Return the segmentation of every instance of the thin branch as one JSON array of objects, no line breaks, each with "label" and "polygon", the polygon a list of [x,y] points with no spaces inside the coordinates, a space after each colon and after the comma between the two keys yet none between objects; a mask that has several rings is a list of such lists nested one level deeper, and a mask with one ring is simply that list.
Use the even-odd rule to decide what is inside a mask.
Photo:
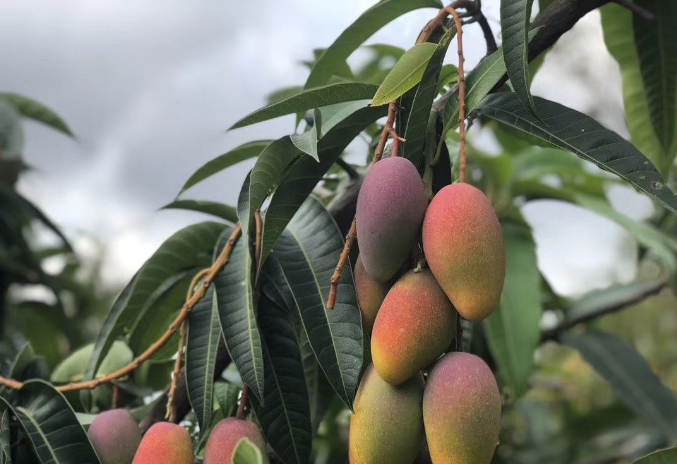
[{"label": "thin branch", "polygon": [[236,414],[236,419],[245,419],[246,406],[248,401],[249,389],[248,385],[244,384],[240,400]]},{"label": "thin branch", "polygon": [[[227,244],[215,262],[209,269],[202,285],[184,305],[181,311],[163,335],[138,357],[122,368],[110,374],[91,380],[71,383],[57,387],[57,391],[64,392],[75,391],[87,389],[93,389],[101,385],[109,383],[115,380],[128,375],[137,369],[167,343],[178,330],[193,308],[205,295],[208,288],[216,276],[228,262],[234,247],[241,235],[241,225],[238,223],[232,233]],[[9,379],[0,376],[0,385],[19,391],[24,384],[13,379]]]},{"label": "thin branch", "polygon": [[627,0],[613,0],[613,2],[627,9],[634,14],[648,21],[655,21],[656,19],[655,15],[651,12],[636,3],[633,3]]},{"label": "thin branch", "polygon": [[486,54],[487,56],[495,52],[498,48],[494,37],[493,32],[486,18],[483,13],[479,10],[474,17],[481,28],[483,33],[486,44]]},{"label": "thin branch", "polygon": [[459,59],[458,64],[459,114],[460,157],[460,161],[459,180],[461,183],[465,182],[465,175],[467,163],[466,151],[465,120],[466,115],[465,90],[465,76],[464,67],[463,44],[462,35],[463,37],[462,24],[460,18],[455,9],[451,7],[444,9],[450,13],[454,20],[457,30],[458,54]]},{"label": "thin branch", "polygon": [[187,334],[186,325],[187,327],[187,322],[185,319],[181,325],[177,355],[174,366],[173,374],[168,395],[167,406],[166,405],[167,413],[167,418],[170,422],[174,422],[176,414],[174,403],[175,394],[180,376],[184,351],[186,342]]}]

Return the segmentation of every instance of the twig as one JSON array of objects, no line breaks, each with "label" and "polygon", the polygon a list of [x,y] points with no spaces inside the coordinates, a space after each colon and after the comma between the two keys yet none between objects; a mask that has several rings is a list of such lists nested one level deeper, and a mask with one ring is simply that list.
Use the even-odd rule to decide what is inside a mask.
[{"label": "twig", "polygon": [[464,350],[463,341],[463,336],[464,338],[462,323],[460,314],[457,314],[456,323],[456,343],[455,341],[456,347],[456,351],[461,352],[465,351]]},{"label": "twig", "polygon": [[486,54],[487,56],[495,52],[498,48],[494,37],[493,32],[486,18],[480,9],[476,13],[474,17],[482,30],[485,39],[486,45]]},{"label": "twig", "polygon": [[191,296],[192,297],[199,282],[203,277],[209,273],[210,268],[205,268],[197,273],[192,280],[188,288],[186,297],[186,301],[190,300]]},{"label": "twig", "polygon": [[120,387],[116,384],[114,382],[113,387],[111,403],[111,409],[115,409],[118,407],[119,399],[119,395]]},{"label": "twig", "polygon": [[248,400],[249,388],[247,384],[244,384],[240,400],[236,414],[236,419],[245,419],[245,414],[247,402]]},{"label": "twig", "polygon": [[174,398],[180,376],[182,364],[184,348],[185,348],[187,332],[186,327],[188,322],[184,320],[181,325],[179,338],[178,351],[174,366],[173,374],[168,395],[166,410],[167,418],[170,422],[174,422],[176,414],[174,404]]},{"label": "twig", "polygon": [[[122,368],[110,374],[91,380],[71,383],[57,387],[57,391],[64,392],[75,391],[87,389],[93,389],[101,385],[109,383],[117,379],[128,375],[134,371],[166,344],[177,331],[192,309],[205,295],[208,288],[216,276],[228,262],[234,247],[241,235],[241,225],[238,223],[232,233],[227,244],[215,262],[209,269],[202,285],[184,305],[181,311],[169,327],[166,332],[138,357]],[[0,385],[19,391],[24,384],[15,380],[0,376]]]},{"label": "twig", "polygon": [[459,56],[458,65],[459,115],[460,156],[459,179],[461,183],[465,182],[465,175],[467,163],[466,153],[465,120],[466,105],[465,100],[465,78],[464,67],[463,44],[462,38],[463,34],[461,21],[459,15],[453,7],[448,7],[444,9],[453,17],[457,30],[458,58]]},{"label": "twig", "polygon": [[643,19],[650,21],[655,21],[656,18],[654,14],[641,6],[635,3],[633,3],[627,0],[611,0],[615,3],[627,9],[634,14],[635,14]]}]

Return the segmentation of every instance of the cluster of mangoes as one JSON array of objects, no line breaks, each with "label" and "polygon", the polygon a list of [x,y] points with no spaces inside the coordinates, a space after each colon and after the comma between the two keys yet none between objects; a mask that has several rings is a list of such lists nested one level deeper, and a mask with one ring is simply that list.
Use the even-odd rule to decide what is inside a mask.
[{"label": "cluster of mangoes", "polygon": [[355,269],[356,290],[365,332],[371,335],[372,364],[366,369],[357,392],[350,426],[349,451],[351,464],[412,464],[426,441],[433,464],[490,464],[497,443],[501,417],[501,397],[493,373],[480,357],[452,350],[459,315],[470,321],[482,321],[498,307],[505,277],[505,251],[500,223],[488,198],[479,190],[463,182],[443,187],[428,204],[423,182],[415,166],[408,159],[393,157],[381,160],[370,169],[362,185],[357,201],[357,235],[359,254]]},{"label": "cluster of mangoes", "polygon": [[[88,436],[102,464],[194,464],[193,444],[187,430],[183,427],[172,423],[160,422],[151,426],[143,437],[135,418],[126,409],[114,409],[102,413],[93,421],[88,430]],[[203,464],[233,464],[232,456],[236,446],[242,438],[246,438],[261,450],[263,461],[267,464],[266,444],[262,434],[253,422],[228,417],[216,424],[212,430],[206,444]]]}]

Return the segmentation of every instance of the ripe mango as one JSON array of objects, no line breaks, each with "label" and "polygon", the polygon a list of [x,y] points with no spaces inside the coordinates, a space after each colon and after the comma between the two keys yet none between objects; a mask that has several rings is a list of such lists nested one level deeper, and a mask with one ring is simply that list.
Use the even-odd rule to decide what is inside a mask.
[{"label": "ripe mango", "polygon": [[158,422],[149,428],[142,440],[137,451],[132,464],[194,464],[194,457],[191,439],[186,429],[176,424],[165,422]]},{"label": "ripe mango", "polygon": [[372,360],[375,368],[383,379],[393,385],[401,384],[413,376],[420,370],[430,365],[441,356],[454,338],[457,315],[451,303],[428,269],[418,271],[409,271],[396,282],[386,296],[377,315],[371,339]]},{"label": "ripe mango", "polygon": [[141,432],[135,419],[130,412],[124,409],[113,409],[100,414],[94,419],[87,432],[89,439],[97,454],[102,464],[131,464],[142,438]]},{"label": "ripe mango", "polygon": [[391,286],[391,282],[383,283],[373,280],[366,271],[360,257],[358,256],[355,267],[354,275],[355,281],[355,288],[362,317],[362,326],[365,333],[371,333],[377,313],[387,293]]},{"label": "ripe mango", "polygon": [[370,365],[365,372],[358,389],[354,403],[354,413],[351,417],[349,435],[349,464],[412,464],[420,449],[424,438],[424,433],[421,404],[424,386],[424,382],[420,373],[399,386],[393,386],[381,379],[374,367]]},{"label": "ripe mango", "polygon": [[423,408],[425,431],[431,458],[433,464],[490,464],[498,441],[501,417],[501,397],[494,377],[490,369],[482,359],[474,355],[461,352],[455,352],[446,355],[435,365],[428,378],[424,393]]},{"label": "ripe mango", "polygon": [[415,166],[405,158],[396,157],[381,160],[372,166],[365,177],[358,196],[356,213],[357,227],[357,238],[363,265],[368,274],[376,281],[385,282],[394,277],[407,258],[414,244],[425,214],[427,203],[424,186]]},{"label": "ripe mango", "polygon": [[424,253],[431,271],[459,313],[468,320],[478,322],[486,318],[498,307],[504,282],[506,261],[505,248],[500,223],[488,198],[479,189],[464,183],[446,186],[434,197],[426,213],[422,234]]},{"label": "ripe mango", "polygon": [[215,426],[210,434],[206,445],[203,464],[233,464],[232,456],[236,446],[240,439],[244,437],[248,438],[251,442],[261,450],[264,464],[268,462],[266,450],[266,442],[261,432],[253,422],[234,418],[228,418],[221,421]]}]

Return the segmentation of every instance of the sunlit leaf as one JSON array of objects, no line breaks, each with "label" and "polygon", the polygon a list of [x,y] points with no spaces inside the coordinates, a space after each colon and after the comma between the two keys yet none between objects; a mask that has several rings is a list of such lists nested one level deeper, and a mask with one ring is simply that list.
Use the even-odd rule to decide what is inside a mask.
[{"label": "sunlit leaf", "polygon": [[414,46],[405,53],[386,77],[376,93],[371,103],[372,106],[378,106],[387,104],[395,100],[420,82],[425,72],[427,66],[437,47],[434,43],[422,43]]}]

